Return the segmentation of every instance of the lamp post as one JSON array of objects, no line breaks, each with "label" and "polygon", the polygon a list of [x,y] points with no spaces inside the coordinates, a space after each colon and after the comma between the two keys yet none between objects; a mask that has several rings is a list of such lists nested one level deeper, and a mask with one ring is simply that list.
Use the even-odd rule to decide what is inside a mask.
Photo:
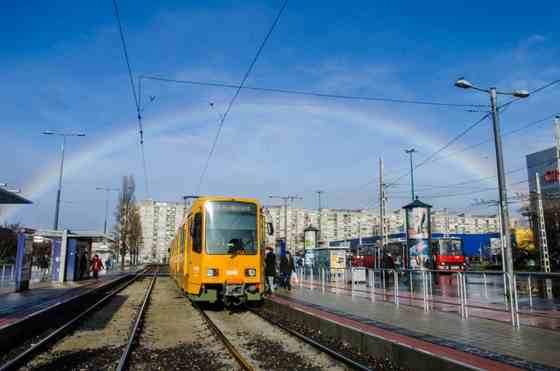
[{"label": "lamp post", "polygon": [[62,183],[64,162],[65,146],[67,137],[83,137],[86,135],[83,133],[61,132],[49,130],[41,133],[44,135],[49,135],[62,136],[63,140],[61,148],[61,161],[59,173],[59,179],[56,200],[55,212],[54,223],[54,230],[58,230],[59,221],[60,201],[61,197]]},{"label": "lamp post", "polygon": [[497,103],[497,95],[507,95],[519,98],[528,98],[529,92],[525,90],[518,90],[511,92],[503,92],[499,91],[494,87],[487,89],[483,89],[475,86],[467,80],[460,78],[455,82],[455,86],[464,89],[472,89],[489,94],[491,106],[491,113],[492,117],[495,146],[498,181],[499,193],[499,203],[501,222],[501,231],[504,239],[506,270],[509,277],[508,283],[508,287],[512,316],[512,321],[516,327],[520,327],[517,316],[517,309],[514,304],[513,269],[513,262],[510,231],[509,226],[509,215],[506,186],[500,125],[499,116],[499,109]]},{"label": "lamp post", "polygon": [[415,199],[414,184],[414,175],[413,158],[413,154],[417,152],[414,148],[410,148],[412,149],[405,150],[405,153],[409,154],[410,158],[410,164],[411,184],[411,191],[412,201],[416,200]]},{"label": "lamp post", "polygon": [[113,191],[117,192],[121,190],[117,188],[103,187],[96,187],[96,190],[101,191],[105,191],[105,209],[104,230],[104,234],[108,233],[107,232],[108,216],[109,192]]}]

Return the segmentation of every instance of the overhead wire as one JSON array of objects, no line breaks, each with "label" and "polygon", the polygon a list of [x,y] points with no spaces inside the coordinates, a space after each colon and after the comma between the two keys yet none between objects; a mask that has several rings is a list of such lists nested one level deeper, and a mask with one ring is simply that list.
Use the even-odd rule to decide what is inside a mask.
[{"label": "overhead wire", "polygon": [[[513,134],[520,132],[534,126],[542,123],[560,114],[560,112],[556,112],[545,117],[531,122],[523,125],[517,128],[507,131],[502,134],[502,139]],[[468,146],[444,156],[442,156],[432,161],[434,162],[442,160],[446,158],[452,157],[468,151],[472,149],[476,148],[484,144],[489,143],[493,140],[492,139],[488,139]]]},{"label": "overhead wire", "polygon": [[456,107],[464,108],[469,107],[479,108],[488,107],[488,105],[478,104],[471,104],[453,103],[430,101],[380,97],[347,95],[330,93],[277,88],[273,88],[250,86],[244,86],[219,82],[210,82],[191,80],[185,80],[147,75],[142,75],[142,79],[148,79],[157,81],[168,82],[198,86],[217,87],[222,88],[241,89],[274,93],[294,95],[312,96],[313,97],[339,99],[346,100],[373,101],[393,103],[421,105],[435,106]]},{"label": "overhead wire", "polygon": [[[485,119],[489,117],[489,112],[479,119],[455,136],[444,145],[423,160],[419,163],[414,166],[414,170],[424,165],[440,153],[446,149],[476,127],[482,123]],[[387,183],[386,187],[391,187],[393,184],[410,175],[410,170],[401,175],[391,182]]]},{"label": "overhead wire", "polygon": [[[453,138],[440,148],[424,159],[419,163],[414,166],[414,170],[418,168],[433,160],[433,158],[446,149],[470,131],[482,123],[485,119],[489,117],[491,113],[489,112],[475,122],[467,127],[467,128]],[[530,95],[537,93],[550,87],[560,82],[560,80],[555,80],[529,92]],[[407,176],[411,174],[409,170],[408,172],[402,175],[397,178],[392,182],[388,183],[388,188],[393,183],[395,183]],[[498,107],[500,108],[497,109],[502,110],[506,107],[520,99],[513,99]]]},{"label": "overhead wire", "polygon": [[[560,83],[560,79],[557,79],[537,88],[533,89],[534,90],[529,91],[529,95],[531,96],[559,83]],[[515,97],[506,102],[498,107],[499,111],[500,110],[504,109],[509,106],[513,103],[525,98]]]},{"label": "overhead wire", "polygon": [[284,0],[284,1],[265,37],[258,49],[242,79],[234,94],[229,102],[224,114],[220,118],[217,132],[214,139],[199,180],[196,193],[198,194],[209,166],[210,161],[213,155],[219,138],[226,119],[247,80],[255,65],[267,42],[270,37],[287,5],[288,0]]},{"label": "overhead wire", "polygon": [[127,68],[130,85],[135,105],[137,116],[139,135],[141,158],[143,172],[146,197],[149,198],[149,187],[147,167],[145,157],[144,140],[141,110],[140,91],[140,84],[138,94],[135,85],[128,51],[118,5],[117,0],[113,0],[114,14],[117,22],[123,53]]}]

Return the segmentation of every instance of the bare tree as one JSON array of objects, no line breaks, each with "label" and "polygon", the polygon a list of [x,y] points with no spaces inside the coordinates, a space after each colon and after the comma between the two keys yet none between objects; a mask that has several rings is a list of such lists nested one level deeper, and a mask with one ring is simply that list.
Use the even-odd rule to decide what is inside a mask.
[{"label": "bare tree", "polygon": [[21,227],[20,223],[13,224],[9,224],[5,223],[3,227],[0,227],[0,262],[5,261],[14,261],[17,251],[17,237],[16,233]]},{"label": "bare tree", "polygon": [[128,245],[130,248],[131,262],[132,260],[133,264],[138,264],[138,259],[139,247],[142,241],[142,229],[140,216],[139,209],[136,205],[133,205],[130,210],[129,234],[128,235]]},{"label": "bare tree", "polygon": [[123,177],[121,190],[116,211],[116,224],[114,229],[119,253],[121,260],[121,268],[124,268],[125,257],[128,253],[132,264],[137,262],[137,254],[142,232],[140,222],[139,212],[135,204],[135,184],[133,175]]}]

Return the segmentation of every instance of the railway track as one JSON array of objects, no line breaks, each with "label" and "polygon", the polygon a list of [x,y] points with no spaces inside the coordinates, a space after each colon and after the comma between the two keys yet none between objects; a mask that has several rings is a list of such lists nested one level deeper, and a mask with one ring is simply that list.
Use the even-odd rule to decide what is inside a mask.
[{"label": "railway track", "polygon": [[330,347],[326,346],[315,340],[303,334],[285,326],[278,322],[264,316],[260,313],[252,308],[247,308],[247,310],[268,322],[306,343],[322,352],[327,354],[337,360],[343,363],[351,369],[365,371],[369,371],[373,370],[369,367],[353,360],[340,352]]},{"label": "railway track", "polygon": [[[278,369],[335,369],[372,370],[369,367],[353,360],[336,350],[320,343],[277,322],[263,316],[257,311],[252,308],[245,308],[245,312],[229,313],[225,310],[221,311],[207,311],[193,303],[212,331],[228,350],[231,355],[243,370]],[[270,352],[277,353],[277,360],[265,360]],[[265,348],[265,358],[255,353],[264,350]],[[229,327],[227,317],[231,317],[231,323],[238,324]],[[259,343],[265,344],[262,348],[257,345]],[[269,325],[271,329],[267,330],[265,324]],[[271,339],[276,339],[276,343],[271,342]],[[263,337],[257,334],[262,331]]]},{"label": "railway track", "polygon": [[28,365],[48,350],[50,346],[65,338],[74,329],[81,324],[86,323],[88,318],[93,312],[101,309],[113,300],[115,296],[131,286],[131,285],[147,275],[151,276],[151,280],[145,291],[142,302],[137,311],[132,329],[118,363],[117,370],[125,370],[128,364],[128,359],[140,329],[142,321],[153,287],[158,275],[158,267],[149,267],[144,270],[127,279],[116,287],[107,292],[100,298],[95,300],[93,304],[84,305],[84,308],[77,314],[71,315],[70,318],[55,328],[43,337],[32,342],[26,349],[21,351],[14,357],[6,361],[0,365],[0,371],[16,370]]},{"label": "railway track", "polygon": [[224,333],[207,314],[202,308],[194,302],[192,302],[193,306],[198,310],[202,317],[210,328],[218,338],[224,345],[228,350],[232,356],[238,363],[240,367],[244,370],[249,371],[255,371],[256,367],[237,349]]}]

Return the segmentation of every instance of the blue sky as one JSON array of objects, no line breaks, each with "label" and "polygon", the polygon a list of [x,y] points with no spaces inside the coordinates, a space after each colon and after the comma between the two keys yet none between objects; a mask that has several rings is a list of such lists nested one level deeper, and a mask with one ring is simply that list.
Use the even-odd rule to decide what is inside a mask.
[{"label": "blue sky", "polygon": [[[521,3],[480,1],[421,3],[394,1],[383,4],[291,1],[247,82],[253,86],[472,104],[487,104],[487,96],[453,87],[453,81],[461,75],[482,86],[533,89],[560,78],[560,43],[557,22],[560,6],[557,2]],[[0,11],[0,70],[2,81],[0,154],[4,160],[0,182],[12,184],[35,202],[32,206],[2,209],[0,220],[19,221],[34,227],[48,227],[52,224],[60,146],[58,139],[39,135],[45,129],[85,131],[88,137],[72,139],[68,144],[61,221],[66,228],[102,228],[104,195],[94,190],[96,186],[118,186],[124,174],[136,175],[138,199],[146,198],[137,141],[135,112],[111,1],[93,2],[14,2]],[[419,150],[418,160],[426,157],[484,114],[456,108],[340,100],[242,91],[226,122],[200,193],[254,196],[266,202],[268,194],[298,194],[304,197],[299,206],[316,207],[315,189],[324,189],[327,207],[375,207],[378,157],[384,156],[387,179],[392,180],[407,172],[407,158],[403,150],[412,146]],[[134,75],[149,74],[174,78],[239,83],[282,2],[278,1],[147,2],[119,1]],[[145,81],[144,94],[157,97],[145,110],[145,145],[151,199],[178,201],[183,194],[195,193],[204,162],[217,129],[217,121],[235,91],[225,89],[205,88]],[[496,199],[495,190],[472,193],[496,186],[493,179],[456,188],[433,188],[496,174],[491,142],[459,155],[430,162],[416,170],[419,195],[436,207],[487,213],[488,209],[471,207],[473,198]],[[504,130],[513,129],[559,111],[560,84],[512,106],[501,115]],[[549,147],[553,142],[551,119],[505,139],[506,170],[522,167],[527,153]],[[444,157],[471,144],[492,138],[490,122],[486,121],[443,153]],[[407,177],[390,191],[390,206],[397,209],[407,201]],[[526,180],[526,172],[511,173],[509,183]],[[512,191],[527,191],[526,183],[515,185]],[[460,193],[464,196],[441,197]]]}]

